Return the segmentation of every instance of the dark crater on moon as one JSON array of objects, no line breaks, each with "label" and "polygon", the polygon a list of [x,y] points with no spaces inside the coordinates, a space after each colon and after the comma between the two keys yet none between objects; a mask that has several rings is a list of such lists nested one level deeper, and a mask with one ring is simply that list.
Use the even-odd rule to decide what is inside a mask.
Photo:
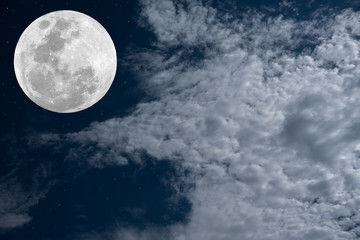
[{"label": "dark crater on moon", "polygon": [[73,22],[73,21],[62,19],[58,19],[54,27],[62,31],[63,30],[64,30],[70,27],[72,22]]},{"label": "dark crater on moon", "polygon": [[50,22],[46,20],[42,20],[44,21],[40,22],[39,26],[40,30],[41,28],[42,30],[47,28],[48,26],[49,28]]}]

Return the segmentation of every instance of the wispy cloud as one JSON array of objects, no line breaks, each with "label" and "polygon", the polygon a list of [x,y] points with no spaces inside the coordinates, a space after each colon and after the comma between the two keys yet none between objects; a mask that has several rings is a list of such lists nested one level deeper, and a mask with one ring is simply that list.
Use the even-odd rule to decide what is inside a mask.
[{"label": "wispy cloud", "polygon": [[35,174],[30,174],[33,179],[29,180],[25,183],[21,180],[15,176],[22,173],[23,169],[16,169],[10,173],[5,175],[0,178],[0,200],[1,198],[0,207],[0,233],[5,232],[13,228],[20,227],[29,222],[31,218],[28,213],[29,212],[29,208],[37,204],[40,199],[44,197],[46,192],[48,191],[47,188],[52,184],[44,184],[48,186],[44,189],[38,181],[44,177],[39,175],[39,169],[35,169]]},{"label": "wispy cloud", "polygon": [[0,220],[0,228],[5,230],[6,229],[11,229],[17,227],[19,227],[30,221],[32,219],[26,214],[20,214],[8,213],[6,214],[2,214]]},{"label": "wispy cloud", "polygon": [[[1,153],[2,161],[2,165],[0,181],[0,234],[5,233],[14,228],[22,227],[31,221],[32,217],[29,213],[30,208],[38,204],[39,201],[45,197],[51,187],[53,187],[58,181],[57,172],[53,169],[62,169],[70,164],[58,161],[49,161],[49,159],[57,159],[50,156],[56,151],[56,146],[55,142],[58,141],[60,136],[55,134],[47,134],[39,133],[36,138],[34,132],[30,134],[26,134],[22,137],[11,135],[4,135],[0,136]],[[46,151],[43,145],[52,146],[51,151]]]}]

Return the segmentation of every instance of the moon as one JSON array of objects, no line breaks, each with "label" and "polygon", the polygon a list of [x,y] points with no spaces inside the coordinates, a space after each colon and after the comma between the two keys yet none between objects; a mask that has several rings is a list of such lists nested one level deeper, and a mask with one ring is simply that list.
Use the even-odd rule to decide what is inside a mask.
[{"label": "moon", "polygon": [[79,12],[67,10],[62,10],[46,14],[38,18],[27,27],[18,40],[14,55],[14,63],[15,75],[22,90],[32,101],[41,107],[54,112],[63,113],[77,112],[86,109],[98,102],[108,91],[115,77],[117,64],[116,48],[109,34],[101,24],[89,16]]}]

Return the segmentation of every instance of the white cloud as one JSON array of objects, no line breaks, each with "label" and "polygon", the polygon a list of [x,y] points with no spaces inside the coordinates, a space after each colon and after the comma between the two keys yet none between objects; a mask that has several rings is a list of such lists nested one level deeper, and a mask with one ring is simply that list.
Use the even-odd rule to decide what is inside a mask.
[{"label": "white cloud", "polygon": [[[148,64],[138,76],[145,82],[146,90],[157,97],[154,101],[139,104],[133,114],[124,118],[116,118],[94,124],[80,132],[68,134],[67,139],[82,143],[82,148],[95,145],[101,154],[108,152],[104,163],[101,158],[94,159],[101,165],[125,153],[136,157],[142,150],[159,159],[171,159],[181,162],[184,168],[191,168],[191,176],[186,181],[194,183],[196,187],[187,196],[193,205],[188,224],[177,224],[170,229],[173,239],[351,239],[360,234],[359,222],[360,192],[358,183],[360,179],[359,163],[360,137],[359,119],[360,113],[359,57],[360,13],[349,10],[338,14],[333,18],[314,14],[314,19],[305,22],[277,17],[273,18],[253,13],[247,15],[241,20],[234,19],[198,2],[187,2],[188,7],[166,0],[162,1],[143,1],[143,15],[156,35],[158,51],[145,51],[131,58],[143,57],[138,63]],[[195,64],[188,64],[190,50],[203,45],[204,58]],[[165,50],[174,46],[180,47],[169,59]],[[143,239],[140,233],[128,239]]]},{"label": "white cloud", "polygon": [[212,37],[217,37],[222,34],[226,33],[227,29],[219,28],[217,27],[216,22],[215,10],[211,8],[204,8],[198,1],[185,1],[187,6],[183,4],[177,4],[171,1],[162,1],[160,4],[150,0],[142,1],[143,8],[142,14],[146,19],[146,21],[152,28],[159,40],[159,44],[175,45],[182,44],[190,45],[199,44],[199,42],[207,42],[212,40]]}]

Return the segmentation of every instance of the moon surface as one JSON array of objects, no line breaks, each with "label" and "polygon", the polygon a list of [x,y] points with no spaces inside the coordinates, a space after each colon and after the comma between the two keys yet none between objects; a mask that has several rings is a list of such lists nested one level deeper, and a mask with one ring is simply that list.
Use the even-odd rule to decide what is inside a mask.
[{"label": "moon surface", "polygon": [[22,34],[16,46],[14,57],[14,65],[16,77],[20,86],[26,95],[36,104],[48,110],[60,113],[70,113],[83,110],[93,105],[101,99],[109,89],[115,77],[117,62],[116,50],[113,41],[103,26],[94,19],[82,13],[68,10],[62,10],[49,13],[38,18],[29,25]]}]

